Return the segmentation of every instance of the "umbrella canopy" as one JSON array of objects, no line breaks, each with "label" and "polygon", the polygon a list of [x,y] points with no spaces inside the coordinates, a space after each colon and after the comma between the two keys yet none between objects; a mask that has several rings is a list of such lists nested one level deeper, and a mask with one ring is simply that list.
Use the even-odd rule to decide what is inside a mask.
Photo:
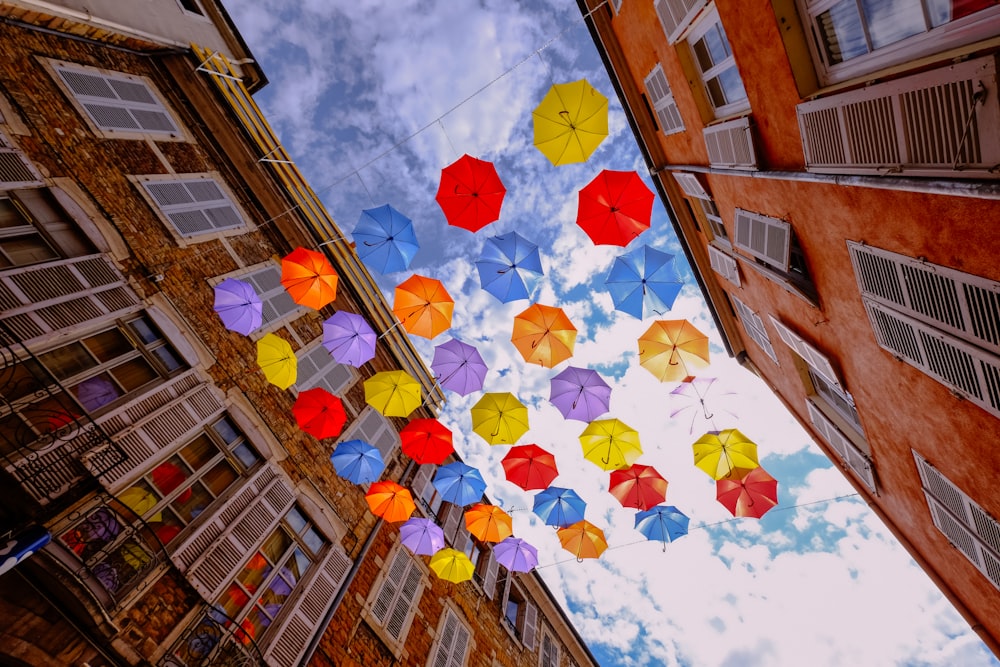
[{"label": "umbrella canopy", "polygon": [[228,278],[214,287],[214,311],[218,314],[226,329],[245,335],[248,335],[261,326],[262,322],[263,303],[251,284],[234,278]]},{"label": "umbrella canopy", "polygon": [[533,501],[533,511],[548,525],[562,527],[578,522],[584,518],[586,503],[575,491],[561,487],[550,486],[536,494]]},{"label": "umbrella canopy", "polygon": [[449,328],[451,324],[454,302],[440,281],[415,274],[396,287],[393,311],[407,331],[412,334],[431,339]]},{"label": "umbrella canopy", "polygon": [[762,466],[750,469],[734,468],[731,477],[717,480],[717,500],[736,517],[746,517],[761,518],[765,513],[778,504],[777,489],[777,482]]},{"label": "umbrella canopy", "polygon": [[529,298],[528,273],[539,275],[543,273],[537,246],[515,232],[487,238],[479,258],[476,262],[482,288],[504,303]]},{"label": "umbrella canopy", "polygon": [[460,461],[456,461],[450,464],[438,467],[433,480],[434,486],[440,494],[443,500],[462,506],[468,505],[481,499],[486,488],[486,483],[478,470]]},{"label": "umbrella canopy", "polygon": [[296,303],[318,310],[335,300],[338,283],[338,276],[330,263],[322,253],[299,247],[281,260],[281,283]]},{"label": "umbrella canopy", "polygon": [[590,422],[579,437],[585,458],[606,471],[625,469],[632,465],[642,453],[638,432],[618,419],[603,419]]},{"label": "umbrella canopy", "polygon": [[366,265],[383,274],[402,271],[408,268],[419,247],[411,220],[389,205],[363,210],[353,233],[353,238],[357,255]]},{"label": "umbrella canopy", "polygon": [[564,418],[586,422],[590,422],[609,411],[611,388],[595,370],[570,366],[551,379],[549,400],[560,412]]},{"label": "umbrella canopy", "polygon": [[548,159],[555,166],[586,161],[608,134],[608,100],[584,79],[574,82],[553,85],[541,102],[533,111],[533,128],[534,144]]},{"label": "umbrella canopy", "polygon": [[652,315],[662,315],[671,309],[683,286],[683,282],[673,262],[674,256],[643,245],[637,249],[616,258],[605,282],[616,309],[640,319]]},{"label": "umbrella canopy", "polygon": [[578,561],[588,558],[598,558],[607,548],[607,542],[603,530],[586,520],[581,520],[569,526],[559,529],[557,534],[563,548],[576,556]]},{"label": "umbrella canopy", "polygon": [[635,515],[635,528],[649,540],[662,541],[666,550],[666,543],[688,534],[689,518],[673,506],[659,505],[648,510],[639,512]]},{"label": "umbrella canopy", "polygon": [[362,315],[345,311],[338,311],[323,323],[323,344],[337,363],[360,367],[374,357],[377,338],[376,334]]},{"label": "umbrella canopy", "polygon": [[449,224],[474,232],[499,218],[506,190],[498,175],[493,163],[475,158],[468,155],[464,155],[456,161],[442,170],[440,185],[435,198],[442,210]]},{"label": "umbrella canopy", "polygon": [[338,474],[342,477],[355,484],[366,485],[378,480],[385,467],[379,450],[370,444],[360,440],[349,440],[338,444],[330,458]]},{"label": "umbrella canopy", "polygon": [[683,381],[692,377],[694,370],[709,366],[709,338],[685,320],[657,320],[638,340],[640,364],[662,382]]},{"label": "umbrella canopy", "polygon": [[694,433],[696,422],[707,425],[702,430],[718,430],[715,426],[715,419],[720,416],[726,415],[734,419],[737,417],[736,413],[728,408],[718,399],[724,396],[733,396],[735,392],[722,390],[718,378],[710,377],[697,377],[681,383],[671,391],[669,397],[672,403],[680,405],[670,411],[670,417],[689,419],[689,433]]},{"label": "umbrella canopy", "polygon": [[437,420],[428,418],[411,420],[400,432],[401,449],[404,453],[412,458],[417,464],[442,464],[447,457],[454,451],[453,444],[453,435],[451,431]]},{"label": "umbrella canopy", "polygon": [[654,194],[645,184],[636,172],[611,171],[606,169],[579,192],[577,222],[595,245],[609,245],[626,246],[650,226]]},{"label": "umbrella canopy", "polygon": [[414,554],[430,556],[444,548],[445,544],[443,529],[431,519],[416,517],[412,517],[399,527],[401,543]]},{"label": "umbrella canopy", "polygon": [[501,461],[507,480],[526,490],[535,490],[547,488],[558,475],[555,458],[551,453],[534,444],[513,447]]},{"label": "umbrella canopy", "polygon": [[293,415],[300,429],[318,439],[331,438],[339,436],[346,422],[347,417],[346,412],[340,399],[323,388],[319,387],[300,392],[292,408]]},{"label": "umbrella canopy", "polygon": [[511,393],[485,393],[471,409],[471,413],[473,430],[487,441],[490,445],[505,444],[513,444],[529,429],[527,408]]},{"label": "umbrella canopy", "polygon": [[477,348],[453,338],[435,347],[431,367],[441,387],[455,392],[464,396],[475,391],[481,391],[488,368]]},{"label": "umbrella canopy", "polygon": [[609,491],[623,506],[645,510],[664,502],[668,483],[652,466],[634,464],[627,469],[610,472]]},{"label": "umbrella canopy", "polygon": [[528,363],[537,363],[544,367],[551,368],[572,356],[577,332],[576,328],[560,308],[538,304],[533,304],[515,317],[511,341]]},{"label": "umbrella canopy", "polygon": [[493,553],[497,562],[512,572],[527,572],[537,566],[538,562],[537,549],[522,539],[514,537],[509,537],[496,544],[493,548]]},{"label": "umbrella canopy", "polygon": [[513,534],[511,517],[503,510],[497,506],[481,503],[474,505],[465,512],[465,525],[469,532],[477,539],[483,542],[497,543]]},{"label": "umbrella canopy", "polygon": [[407,373],[401,370],[379,372],[364,381],[365,401],[385,416],[407,417],[422,403],[420,383]]},{"label": "umbrella canopy", "polygon": [[372,512],[376,515],[391,523],[401,522],[409,519],[415,507],[410,491],[394,482],[386,480],[373,483],[366,494],[366,500]]},{"label": "umbrella canopy", "polygon": [[297,360],[290,344],[275,334],[269,333],[257,341],[257,362],[267,380],[272,384],[282,389],[286,389],[296,382],[297,376]]},{"label": "umbrella canopy", "polygon": [[726,429],[721,431],[706,433],[693,444],[694,464],[715,480],[732,477],[734,470],[738,468],[752,469],[758,467],[757,446],[737,429]]},{"label": "umbrella canopy", "polygon": [[465,553],[451,548],[444,548],[433,555],[429,562],[429,566],[439,578],[454,583],[460,583],[471,579],[476,567]]}]

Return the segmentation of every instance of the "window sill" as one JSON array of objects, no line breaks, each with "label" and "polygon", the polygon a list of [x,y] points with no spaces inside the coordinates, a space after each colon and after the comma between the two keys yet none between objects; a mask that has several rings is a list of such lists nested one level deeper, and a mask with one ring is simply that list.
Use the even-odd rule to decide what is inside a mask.
[{"label": "window sill", "polygon": [[797,284],[785,274],[769,267],[758,263],[758,262],[739,253],[733,253],[734,257],[740,261],[745,266],[749,267],[769,280],[777,284],[790,293],[801,299],[814,308],[821,309],[819,303],[818,294],[815,293],[815,289],[811,290],[807,290]]}]

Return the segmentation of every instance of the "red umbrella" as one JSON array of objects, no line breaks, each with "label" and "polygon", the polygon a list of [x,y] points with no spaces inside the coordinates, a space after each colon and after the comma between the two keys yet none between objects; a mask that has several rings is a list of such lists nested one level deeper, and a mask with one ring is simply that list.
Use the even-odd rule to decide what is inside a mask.
[{"label": "red umbrella", "polygon": [[558,475],[558,471],[554,456],[549,452],[534,444],[514,446],[502,460],[507,480],[526,490],[541,489],[547,488]]},{"label": "red umbrella", "polygon": [[610,476],[609,492],[625,507],[635,508],[644,511],[664,502],[668,483],[653,467],[639,464],[632,464],[628,469],[611,471]]},{"label": "red umbrella", "polygon": [[649,228],[653,202],[655,197],[636,172],[626,172],[603,170],[598,176],[580,191],[577,223],[587,234],[595,245],[611,245],[626,246],[641,233]]},{"label": "red umbrella", "polygon": [[497,173],[493,164],[464,154],[460,159],[442,170],[441,180],[436,199],[442,209],[449,224],[474,232],[499,218],[502,204],[506,190]]},{"label": "red umbrella", "polygon": [[300,392],[292,410],[300,429],[319,439],[339,437],[346,422],[347,417],[341,399],[320,387]]},{"label": "red umbrella", "polygon": [[777,481],[761,467],[752,469],[734,468],[731,476],[717,481],[717,500],[727,508],[736,517],[746,517],[761,518],[765,513],[778,504],[777,493]]},{"label": "red umbrella", "polygon": [[453,436],[451,431],[437,420],[428,418],[411,420],[400,432],[401,446],[404,453],[411,457],[416,463],[440,465],[454,450],[452,440]]}]

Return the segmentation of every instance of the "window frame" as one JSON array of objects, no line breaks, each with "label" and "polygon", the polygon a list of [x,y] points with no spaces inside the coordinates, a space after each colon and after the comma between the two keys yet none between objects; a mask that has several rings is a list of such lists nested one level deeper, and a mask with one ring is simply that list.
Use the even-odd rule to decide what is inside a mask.
[{"label": "window frame", "polygon": [[[541,630],[541,640],[539,643],[539,667],[559,667],[560,661],[560,647],[551,634],[545,630]],[[546,652],[548,647],[548,657]]]},{"label": "window frame", "polygon": [[[437,630],[432,650],[428,654],[427,667],[461,667],[466,664],[472,640],[472,631],[463,621],[458,613],[448,605],[445,605]],[[454,629],[449,640],[449,622]]]},{"label": "window frame", "polygon": [[[720,119],[745,113],[751,110],[749,98],[727,36],[716,7],[712,5],[691,28],[685,39],[691,57],[694,70],[701,82],[702,89],[716,119]],[[715,28],[719,30],[727,53],[726,57],[718,62],[713,62],[709,70],[703,70],[695,48],[696,44]],[[719,78],[730,69],[735,70],[745,97],[717,105],[709,89],[709,82]]]},{"label": "window frame", "polygon": [[[322,344],[322,338],[317,338],[299,350],[296,354],[299,372],[295,385],[290,389],[296,393],[318,387],[322,388],[340,398],[349,416],[353,418],[357,416],[358,411],[346,395],[349,390],[360,378],[360,372],[351,365],[338,363]],[[316,372],[307,376],[302,373],[304,359],[316,366]],[[341,376],[339,380],[331,377],[334,373]],[[317,356],[322,364],[316,362]]]},{"label": "window frame", "polygon": [[[375,582],[372,586],[365,607],[365,618],[374,631],[382,638],[397,657],[401,653],[420,602],[423,591],[427,585],[427,574],[422,562],[412,556],[402,544],[398,543],[383,565]],[[385,591],[391,591],[384,595],[389,599],[381,604],[385,607],[384,618],[380,619],[378,615],[379,602]],[[402,618],[398,623],[398,636],[389,626],[393,618]]]},{"label": "window frame", "polygon": [[213,278],[209,282],[213,287],[227,278],[235,278],[251,283],[263,304],[262,325],[250,334],[249,338],[255,341],[297,319],[309,311],[307,307],[296,303],[291,297],[281,283],[281,270],[279,262],[268,260],[263,262],[239,269]]},{"label": "window frame", "polygon": [[[232,236],[248,234],[256,229],[251,217],[242,209],[230,188],[217,172],[150,175],[133,175],[128,177],[136,186],[140,194],[163,224],[178,246],[183,247]],[[166,204],[152,189],[166,184],[182,187],[191,201]],[[202,219],[208,222],[209,227],[203,230],[185,232],[177,224],[172,216],[188,215],[199,213]],[[199,200],[197,194],[192,194],[192,186],[200,186],[211,184],[221,197],[209,200]],[[224,215],[237,218],[229,223],[215,224],[206,211],[222,211]],[[197,190],[206,190],[203,186]]]},{"label": "window frame", "polygon": [[[0,201],[9,201],[12,212],[24,223],[10,227],[0,227],[0,258],[9,263],[9,267],[0,265],[0,271],[36,266],[65,259],[97,254],[99,250],[93,241],[69,212],[65,209],[51,189],[42,187],[34,188],[15,187],[8,189],[0,189]],[[54,256],[17,264],[2,247],[6,239],[21,238],[35,234]]]},{"label": "window frame", "polygon": [[771,359],[778,366],[777,357],[763,321],[761,317],[733,294],[727,293],[733,305],[739,320],[750,337]]},{"label": "window frame", "polygon": [[[377,448],[382,456],[383,461],[388,464],[400,446],[400,437],[390,419],[381,414],[373,407],[367,405],[348,425],[337,439],[338,443],[355,439],[359,439]],[[369,425],[373,423],[377,425],[373,427]]]},{"label": "window frame", "polygon": [[[642,83],[648,99],[651,103],[650,107],[659,130],[665,136],[685,132],[685,124],[680,112],[668,80],[660,62],[646,75]],[[656,94],[655,87],[661,87],[665,89]]]}]

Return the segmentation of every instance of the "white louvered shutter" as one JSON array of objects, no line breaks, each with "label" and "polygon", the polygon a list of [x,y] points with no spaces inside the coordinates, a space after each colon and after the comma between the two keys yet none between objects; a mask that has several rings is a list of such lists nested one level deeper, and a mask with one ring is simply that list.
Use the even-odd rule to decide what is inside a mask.
[{"label": "white louvered shutter", "polygon": [[692,173],[680,172],[671,172],[678,184],[687,196],[702,199],[711,199],[711,197],[705,189],[696,175]]},{"label": "white louvered shutter", "polygon": [[860,450],[839,429],[816,405],[811,398],[807,398],[807,410],[812,424],[824,439],[860,481],[875,494],[877,490],[874,468],[869,458]]},{"label": "white louvered shutter", "polygon": [[772,315],[769,315],[772,323],[782,340],[806,362],[811,368],[828,381],[842,390],[842,385],[828,358],[813,346]]},{"label": "white louvered shutter", "polygon": [[734,295],[730,294],[730,298],[732,301],[748,335],[766,352],[771,359],[777,363],[777,358],[762,320],[758,315]]},{"label": "white louvered shutter", "polygon": [[[437,466],[430,464],[422,464],[417,466],[416,472],[411,482],[410,487],[414,500],[418,502],[423,511],[430,512],[430,508],[425,508],[422,503],[426,503],[425,498],[431,497],[432,479]],[[434,518],[431,513],[427,518]]]},{"label": "white louvered shutter", "polygon": [[703,7],[708,4],[708,0],[655,0],[654,7],[664,32],[670,45],[676,41]]},{"label": "white louvered shutter", "polygon": [[708,249],[711,268],[718,274],[737,287],[741,286],[738,265],[735,259],[728,254],[709,244]]},{"label": "white louvered shutter", "polygon": [[524,620],[521,639],[524,646],[530,650],[534,650],[535,644],[537,625],[537,609],[535,604],[525,601]]},{"label": "white louvered shutter", "polygon": [[462,507],[449,503],[445,512],[444,518],[441,523],[445,538],[450,545],[454,546],[456,542],[458,529],[464,517],[464,512]]},{"label": "white louvered shutter", "polygon": [[715,124],[704,128],[703,134],[711,166],[736,169],[754,170],[758,168],[758,164],[755,145],[749,117],[743,117]]},{"label": "white louvered shutter", "polygon": [[399,442],[399,436],[390,421],[376,410],[369,406],[363,410],[359,416],[341,436],[340,440],[360,439],[376,447],[380,452],[384,461],[388,462]]},{"label": "white louvered shutter", "polygon": [[281,284],[281,274],[280,267],[274,263],[269,263],[244,274],[235,276],[240,279],[249,282],[254,288],[263,304],[262,318],[263,322],[260,331],[269,325],[284,319],[305,312],[306,308],[296,303]]},{"label": "white louvered shutter", "polygon": [[787,273],[789,269],[791,237],[792,233],[790,224],[779,219],[754,213],[739,208],[735,209],[735,246],[781,271]]},{"label": "white louvered shutter", "polygon": [[0,190],[5,190],[42,184],[41,183],[40,175],[36,173],[31,165],[27,160],[14,146],[2,132],[0,132]]},{"label": "white louvered shutter", "polygon": [[298,378],[295,386],[301,391],[317,387],[325,389],[332,394],[342,397],[345,391],[353,384],[357,377],[356,371],[348,365],[337,363],[326,348],[321,344],[321,339],[318,339],[297,353],[298,367]]},{"label": "white louvered shutter", "polygon": [[416,597],[421,584],[422,575],[416,563],[410,560],[409,567],[403,580],[394,604],[390,609],[385,625],[386,631],[393,637],[401,641],[404,640],[411,616],[411,608],[417,604]]},{"label": "white louvered shutter", "polygon": [[661,65],[657,65],[644,80],[644,84],[659,125],[662,132],[667,135],[679,132],[684,130],[684,124],[675,101],[667,79]]},{"label": "white louvered shutter", "polygon": [[408,557],[404,552],[403,548],[399,548],[396,552],[383,579],[378,593],[372,605],[371,612],[375,620],[380,624],[384,625],[398,596],[411,564]]},{"label": "white louvered shutter", "polygon": [[120,131],[169,135],[180,133],[169,112],[168,112],[146,82],[138,78],[123,74],[108,74],[86,69],[56,65],[55,70],[97,127],[104,131]]},{"label": "white louvered shutter", "polygon": [[488,599],[493,600],[496,594],[496,587],[499,570],[499,563],[495,557],[492,548],[486,548],[486,555],[488,560],[483,580],[483,587],[484,593]]},{"label": "white louvered shutter", "polygon": [[141,183],[165,217],[170,221],[177,233],[183,237],[190,237],[215,232],[246,227],[246,223],[233,203],[218,184],[212,178],[196,178],[192,179],[161,181],[146,181]]}]

